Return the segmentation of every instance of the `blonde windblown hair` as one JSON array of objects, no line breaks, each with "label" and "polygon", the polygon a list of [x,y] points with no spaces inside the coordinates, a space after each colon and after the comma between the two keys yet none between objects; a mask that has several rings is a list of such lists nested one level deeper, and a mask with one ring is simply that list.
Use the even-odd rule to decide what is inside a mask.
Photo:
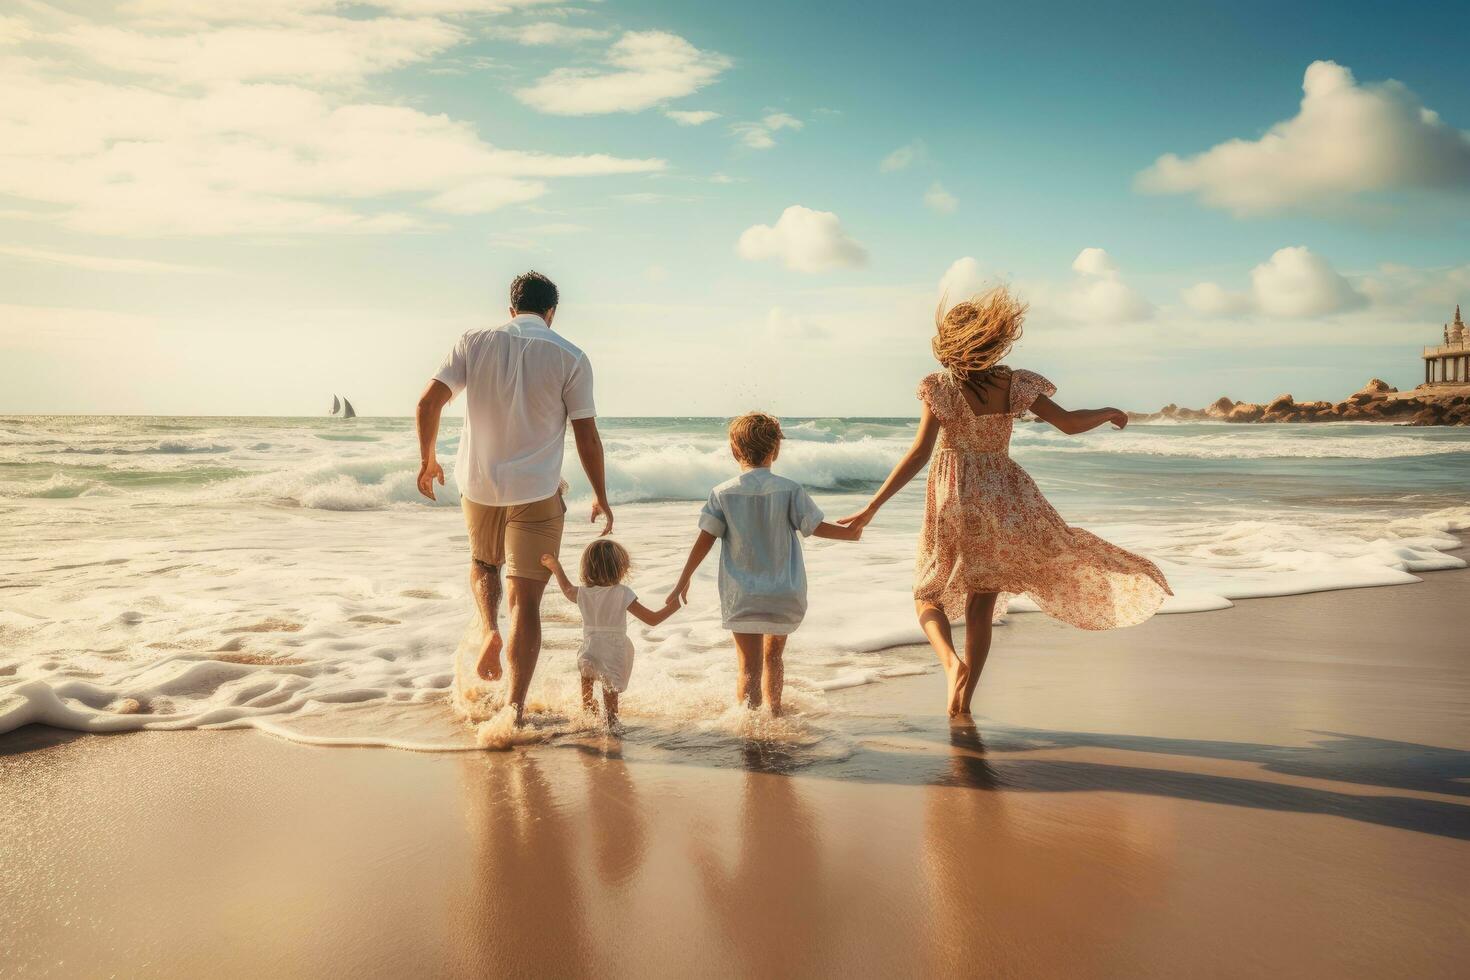
[{"label": "blonde windblown hair", "polygon": [[1005,286],[995,286],[945,310],[946,297],[941,299],[936,315],[936,334],[932,342],[934,356],[955,381],[969,385],[983,401],[985,393],[977,387],[989,379],[1008,376],[1009,369],[999,364],[1020,337],[1028,305],[1012,296]]}]

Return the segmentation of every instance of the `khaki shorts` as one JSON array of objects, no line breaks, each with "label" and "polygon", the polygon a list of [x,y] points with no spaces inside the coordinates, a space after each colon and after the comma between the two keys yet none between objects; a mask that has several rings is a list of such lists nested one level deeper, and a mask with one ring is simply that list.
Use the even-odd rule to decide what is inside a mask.
[{"label": "khaki shorts", "polygon": [[507,506],[483,505],[462,496],[461,502],[474,559],[483,564],[504,568],[506,575],[546,582],[552,574],[539,563],[543,554],[558,555],[564,527],[566,507],[559,493],[541,501]]}]

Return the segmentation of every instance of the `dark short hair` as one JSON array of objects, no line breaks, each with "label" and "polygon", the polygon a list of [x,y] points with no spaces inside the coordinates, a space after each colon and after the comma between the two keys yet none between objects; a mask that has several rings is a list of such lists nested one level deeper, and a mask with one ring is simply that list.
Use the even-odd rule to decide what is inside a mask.
[{"label": "dark short hair", "polygon": [[547,276],[535,271],[529,271],[513,279],[511,284],[509,296],[511,308],[520,313],[544,314],[558,306],[559,297],[557,286]]}]

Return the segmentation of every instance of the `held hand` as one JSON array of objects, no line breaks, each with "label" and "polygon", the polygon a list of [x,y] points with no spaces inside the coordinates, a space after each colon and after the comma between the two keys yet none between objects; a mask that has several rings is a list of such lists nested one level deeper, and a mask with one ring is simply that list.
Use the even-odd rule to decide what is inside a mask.
[{"label": "held hand", "polygon": [[550,554],[543,554],[540,559],[540,564],[549,570],[554,572],[557,568],[559,564],[558,559],[554,556]]},{"label": "held hand", "polygon": [[1111,413],[1108,421],[1116,428],[1120,430],[1124,429],[1127,425],[1129,420],[1127,414],[1120,410],[1113,408],[1108,408],[1104,410]]},{"label": "held hand", "polygon": [[594,502],[591,509],[590,522],[595,523],[601,518],[604,522],[604,526],[599,536],[605,536],[611,533],[613,526],[613,513],[610,505],[603,502]]},{"label": "held hand", "polygon": [[835,523],[855,529],[860,537],[861,531],[874,519],[876,513],[865,507],[863,510],[839,519]]},{"label": "held hand", "polygon": [[681,579],[668,596],[666,600],[666,605],[678,604],[687,605],[688,601],[688,595],[691,584],[690,580],[685,579]]},{"label": "held hand", "polygon": [[431,500],[437,500],[433,488],[435,478],[441,486],[445,485],[445,477],[442,467],[436,460],[431,458],[422,462],[417,479],[417,490],[424,496]]}]

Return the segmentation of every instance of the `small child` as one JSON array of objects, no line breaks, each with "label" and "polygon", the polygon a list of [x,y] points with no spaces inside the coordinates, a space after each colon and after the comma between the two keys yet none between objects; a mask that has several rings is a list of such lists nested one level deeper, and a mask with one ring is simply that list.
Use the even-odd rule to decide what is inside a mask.
[{"label": "small child", "polygon": [[627,688],[634,659],[634,646],[626,631],[626,614],[630,612],[648,626],[658,626],[679,608],[678,598],[672,596],[661,610],[655,612],[639,603],[633,590],[621,583],[630,568],[630,557],[625,548],[612,539],[598,538],[583,551],[580,567],[581,586],[573,586],[558,559],[550,554],[542,555],[541,564],[553,573],[565,597],[578,606],[583,620],[583,639],[578,655],[583,707],[590,713],[596,713],[593,684],[601,683],[607,723],[611,726],[618,721],[619,694]]},{"label": "small child", "polygon": [[700,530],[670,601],[686,600],[692,576],[718,539],[723,539],[718,581],[724,629],[731,630],[738,655],[737,701],[756,709],[765,701],[773,715],[780,716],[784,676],[783,654],[787,636],[799,627],[807,607],[807,587],[800,536],[857,541],[862,530],[825,522],[823,513],[799,483],[772,474],[769,468],[778,457],[783,436],[778,419],[755,411],[733,420],[729,427],[730,448],[742,471],[740,475],[714,488],[698,519]]}]

